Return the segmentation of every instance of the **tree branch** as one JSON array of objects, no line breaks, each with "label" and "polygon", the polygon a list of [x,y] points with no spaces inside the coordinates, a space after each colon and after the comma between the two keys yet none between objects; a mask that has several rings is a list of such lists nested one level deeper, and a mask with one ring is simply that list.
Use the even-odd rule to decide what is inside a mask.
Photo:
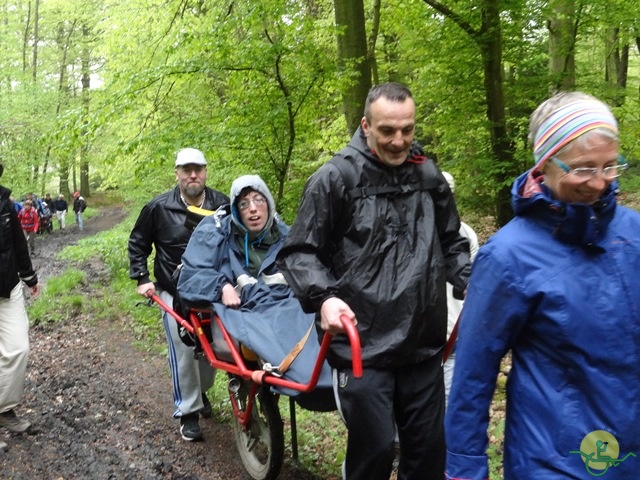
[{"label": "tree branch", "polygon": [[477,40],[480,35],[480,32],[474,28],[470,23],[465,20],[459,15],[450,9],[450,8],[436,0],[422,0],[427,4],[440,13],[451,20],[456,24],[464,31],[468,34],[473,38]]}]

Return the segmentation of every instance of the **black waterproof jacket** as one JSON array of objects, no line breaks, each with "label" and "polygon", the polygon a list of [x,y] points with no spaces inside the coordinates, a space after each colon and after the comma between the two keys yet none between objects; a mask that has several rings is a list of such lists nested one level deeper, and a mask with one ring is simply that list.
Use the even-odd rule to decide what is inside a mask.
[{"label": "black waterproof jacket", "polygon": [[[147,260],[155,245],[154,276],[159,286],[173,295],[176,287],[171,283],[171,278],[185,250],[192,232],[185,224],[187,209],[180,196],[180,191],[177,187],[160,195],[151,200],[142,210],[130,235],[128,246],[128,250],[130,262],[130,278],[137,280],[138,285],[150,282],[150,275],[147,264]],[[222,193],[206,187],[205,199],[202,208],[209,210],[216,210],[221,206],[229,203],[229,198]]]},{"label": "black waterproof jacket", "polygon": [[0,186],[0,298],[10,298],[10,294],[14,287],[22,280],[30,287],[36,286],[38,280],[34,271],[30,257],[27,243],[15,210],[13,204],[10,200],[10,190]]},{"label": "black waterproof jacket", "polygon": [[[386,167],[368,147],[362,130],[358,129],[348,146],[307,180],[296,220],[278,256],[278,265],[307,312],[318,312],[324,300],[334,295],[345,301],[356,314],[361,341],[363,366],[383,368],[410,365],[420,362],[438,353],[445,343],[447,321],[446,284],[447,279],[459,290],[465,290],[470,270],[468,241],[459,234],[460,221],[454,199],[446,181],[435,164],[425,157],[416,142],[407,161],[398,167]],[[351,357],[346,337],[340,334],[333,341],[328,359],[334,367],[349,366]],[[368,194],[372,187],[379,187],[382,193]],[[360,198],[353,192],[358,189],[366,194]],[[348,162],[338,169],[335,162]]]}]

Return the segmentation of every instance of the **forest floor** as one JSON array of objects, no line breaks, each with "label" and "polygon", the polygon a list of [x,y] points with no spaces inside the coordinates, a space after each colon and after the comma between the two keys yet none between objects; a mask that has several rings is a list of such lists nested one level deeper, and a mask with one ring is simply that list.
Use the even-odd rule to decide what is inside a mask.
[{"label": "forest floor", "polygon": [[[124,315],[105,321],[79,316],[68,321],[32,325],[30,333],[31,350],[23,399],[16,412],[33,424],[28,433],[19,435],[0,429],[0,440],[8,444],[8,450],[0,453],[0,479],[23,480],[86,480],[119,479],[244,480],[250,478],[245,472],[236,449],[232,426],[228,420],[200,419],[205,438],[204,442],[186,442],[181,439],[178,420],[171,418],[174,408],[171,396],[171,384],[165,355],[142,350],[134,344],[127,325],[131,320]],[[109,207],[86,221],[82,232],[73,223],[60,231],[56,223],[54,233],[36,237],[34,264],[42,284],[46,284],[48,278],[62,274],[70,266],[55,257],[65,246],[74,244],[81,238],[111,228],[126,217],[127,212],[120,207]],[[100,261],[92,260],[73,267],[84,269],[90,282],[109,283],[109,274]],[[280,477],[284,480],[318,479],[299,468],[286,458]],[[88,285],[84,294],[92,295]]]}]

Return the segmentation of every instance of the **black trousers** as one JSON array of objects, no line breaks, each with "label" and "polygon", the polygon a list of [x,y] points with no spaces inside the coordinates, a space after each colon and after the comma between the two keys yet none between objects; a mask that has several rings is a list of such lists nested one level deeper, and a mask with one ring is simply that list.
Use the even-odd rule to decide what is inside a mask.
[{"label": "black trousers", "polygon": [[365,368],[363,378],[355,379],[350,369],[334,370],[334,388],[339,409],[348,429],[347,451],[343,471],[344,480],[388,480],[392,469],[396,431],[400,444],[400,460],[398,470],[398,480],[443,480],[446,454],[443,422],[445,407],[443,372],[441,365],[441,354],[421,363],[401,368],[387,369]]}]

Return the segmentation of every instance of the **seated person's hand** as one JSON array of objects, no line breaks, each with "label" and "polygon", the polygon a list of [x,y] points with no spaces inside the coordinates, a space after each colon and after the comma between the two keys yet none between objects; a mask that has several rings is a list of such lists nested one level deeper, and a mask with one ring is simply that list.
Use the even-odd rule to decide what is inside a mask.
[{"label": "seated person's hand", "polygon": [[241,304],[241,300],[232,284],[226,283],[222,289],[222,295],[221,300],[224,305],[231,308],[239,308]]},{"label": "seated person's hand", "polygon": [[355,324],[358,324],[354,313],[344,301],[336,297],[331,297],[323,302],[320,312],[321,316],[321,328],[331,334],[343,333],[345,330],[340,317],[344,315]]}]

